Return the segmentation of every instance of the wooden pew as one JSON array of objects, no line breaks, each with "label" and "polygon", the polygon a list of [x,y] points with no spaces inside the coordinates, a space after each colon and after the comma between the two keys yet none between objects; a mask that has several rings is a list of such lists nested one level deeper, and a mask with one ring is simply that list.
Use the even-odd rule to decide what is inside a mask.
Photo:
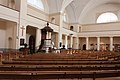
[{"label": "wooden pew", "polygon": [[97,78],[106,77],[119,77],[120,75],[120,71],[118,70],[119,71],[113,70],[106,71],[102,70],[104,71],[31,71],[33,72],[29,71],[0,71],[0,79],[31,79],[29,80],[34,79],[71,79],[78,78],[76,79],[88,78],[92,78],[94,80]]},{"label": "wooden pew", "polygon": [[107,65],[112,64],[119,64],[120,62],[120,61],[66,61],[62,60],[64,61],[4,61],[1,63],[6,64],[17,64],[22,65],[20,64],[28,65],[32,65],[30,64],[35,65],[55,65],[53,64],[60,65],[99,65],[103,64]]},{"label": "wooden pew", "polygon": [[17,65],[11,64],[13,65],[0,65],[0,71],[90,71],[105,70],[120,70],[120,65]]},{"label": "wooden pew", "polygon": [[14,59],[17,59],[21,57],[25,57],[26,55],[25,56],[23,52],[15,52],[9,51],[11,52],[4,52],[0,53],[0,64],[2,64],[2,61],[6,61]]},{"label": "wooden pew", "polygon": [[[116,77],[120,76],[120,64],[119,66],[120,61],[111,61],[104,59],[98,59],[101,58],[104,56],[108,56],[110,53],[107,52],[100,54],[100,52],[95,52],[87,51],[87,53],[83,51],[84,52],[79,53],[75,51],[74,50],[73,54],[64,54],[66,53],[58,54],[52,54],[54,53],[48,54],[39,54],[29,55],[22,57],[19,58],[21,59],[15,59],[2,61],[3,63],[4,64],[0,65],[0,79],[36,79],[72,79],[76,78],[80,79],[85,78],[91,78],[94,80],[97,78],[110,77]],[[112,56],[112,54],[116,55],[116,53],[111,53]],[[94,58],[94,57],[98,56],[99,58]],[[95,53],[97,54],[94,54]],[[92,58],[89,58],[90,57]]]}]

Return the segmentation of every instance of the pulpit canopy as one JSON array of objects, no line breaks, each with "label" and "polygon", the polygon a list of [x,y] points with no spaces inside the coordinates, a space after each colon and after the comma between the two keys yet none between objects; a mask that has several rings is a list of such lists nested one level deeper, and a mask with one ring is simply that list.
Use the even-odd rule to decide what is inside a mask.
[{"label": "pulpit canopy", "polygon": [[47,23],[47,27],[46,25],[43,29],[40,29],[45,32],[53,32],[53,30],[50,26],[49,28],[49,23]]}]

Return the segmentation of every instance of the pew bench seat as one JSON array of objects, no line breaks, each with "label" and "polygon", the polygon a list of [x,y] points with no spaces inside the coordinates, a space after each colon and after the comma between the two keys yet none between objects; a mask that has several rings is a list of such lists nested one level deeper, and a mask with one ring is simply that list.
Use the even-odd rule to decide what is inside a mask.
[{"label": "pew bench seat", "polygon": [[77,78],[81,79],[82,78],[93,78],[95,80],[95,78],[99,78],[103,77],[101,78],[105,77],[103,78],[108,77],[116,77],[120,76],[120,70],[116,71],[117,70],[111,70],[105,71],[107,70],[103,71],[105,70],[101,71],[31,71],[33,72],[29,71],[0,71],[0,79],[66,79]]}]

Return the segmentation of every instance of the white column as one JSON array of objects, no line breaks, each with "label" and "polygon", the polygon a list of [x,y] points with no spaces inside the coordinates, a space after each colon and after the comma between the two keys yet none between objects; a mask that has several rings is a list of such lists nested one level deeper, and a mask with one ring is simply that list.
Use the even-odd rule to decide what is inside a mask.
[{"label": "white column", "polygon": [[113,37],[110,37],[110,51],[113,51]]},{"label": "white column", "polygon": [[68,46],[67,48],[68,42],[68,37],[69,36],[65,35],[65,47],[67,50]]},{"label": "white column", "polygon": [[89,39],[90,38],[86,37],[86,50],[89,50]]},{"label": "white column", "polygon": [[79,49],[79,37],[76,37],[76,43],[75,46],[76,44],[76,49]]},{"label": "white column", "polygon": [[74,37],[70,36],[70,48],[74,47],[73,46],[73,38]]},{"label": "white column", "polygon": [[97,37],[97,51],[100,51],[100,37]]},{"label": "white column", "polygon": [[38,50],[40,43],[41,45],[41,31],[42,30],[38,29],[36,31],[36,47]]},{"label": "white column", "polygon": [[[62,44],[63,46],[62,41],[62,33],[58,33],[58,49],[62,48]],[[61,47],[60,45],[61,43]]]},{"label": "white column", "polygon": [[[20,39],[24,39],[25,42],[23,43],[26,43],[26,28],[27,24],[26,20],[27,16],[27,0],[15,0],[17,5],[18,6],[16,6],[19,11],[20,9],[19,16],[19,20],[17,29],[19,30],[17,30],[18,32],[17,31],[18,35],[17,36],[19,40],[17,41],[19,45],[19,46],[16,47],[19,48],[21,47],[20,43]],[[23,28],[23,29],[22,30],[22,28]]]},{"label": "white column", "polygon": [[61,44],[61,47],[60,46],[60,42],[62,44],[62,31],[63,23],[63,13],[61,13],[60,16],[60,22],[59,26],[60,24],[59,28],[58,39],[58,48],[59,48],[63,47],[62,46]]},{"label": "white column", "polygon": [[16,32],[16,49],[19,49],[20,45],[18,44],[20,44],[19,37],[19,24],[17,24],[16,29],[17,27]]}]

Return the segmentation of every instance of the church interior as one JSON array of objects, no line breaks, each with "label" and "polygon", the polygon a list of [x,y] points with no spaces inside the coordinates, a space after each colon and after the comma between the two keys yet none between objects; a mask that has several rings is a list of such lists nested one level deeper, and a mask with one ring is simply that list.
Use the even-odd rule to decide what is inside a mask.
[{"label": "church interior", "polygon": [[0,0],[0,80],[120,80],[120,0]]}]

